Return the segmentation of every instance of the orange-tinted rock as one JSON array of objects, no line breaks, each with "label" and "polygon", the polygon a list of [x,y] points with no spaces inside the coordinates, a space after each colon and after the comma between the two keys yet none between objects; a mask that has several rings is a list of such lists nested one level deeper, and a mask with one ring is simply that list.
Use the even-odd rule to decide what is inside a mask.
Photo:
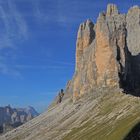
[{"label": "orange-tinted rock", "polygon": [[116,15],[119,13],[116,5],[114,4],[108,4],[107,9],[107,11],[106,15],[109,16],[117,14]]},{"label": "orange-tinted rock", "polygon": [[93,27],[94,29],[94,24],[89,20],[87,20],[87,21],[80,25],[78,32],[77,40],[76,47],[77,45],[76,50],[76,70],[77,70],[80,64],[79,64],[83,55],[84,51],[84,50],[87,46],[88,48],[94,38],[94,31]]},{"label": "orange-tinted rock", "polygon": [[[82,95],[93,91],[94,89],[104,87],[110,87],[114,88],[115,87],[119,88],[119,78],[118,74],[120,67],[120,63],[124,63],[125,59],[124,48],[125,44],[123,35],[119,35],[124,33],[122,33],[123,27],[119,34],[119,27],[122,26],[123,21],[125,17],[120,15],[119,17],[118,12],[118,11],[115,6],[110,5],[107,10],[107,14],[101,13],[98,18],[97,23],[93,28],[92,26],[92,30],[89,30],[92,24],[91,23],[89,24],[86,22],[81,25],[80,26],[77,39],[76,58],[76,71],[73,80],[73,95],[74,99],[81,96]],[[122,57],[118,60],[121,62],[118,62],[117,58],[116,60],[117,56],[118,46],[120,51],[119,54]],[[113,17],[117,15],[118,17],[114,21]],[[120,19],[123,19],[122,22],[119,22]],[[87,30],[85,30],[85,26]],[[114,22],[113,24],[111,23]],[[118,32],[117,34],[115,33]]]},{"label": "orange-tinted rock", "polygon": [[[139,20],[140,11],[140,7],[134,7],[129,10],[127,15],[123,14],[120,14],[118,10],[116,5],[110,4],[107,7],[107,12],[103,13],[100,13],[96,24],[94,25],[91,20],[88,20],[84,23],[80,25],[77,38],[76,51],[76,68],[74,76],[69,86],[71,90],[69,90],[73,95],[73,99],[79,98],[79,97],[84,94],[90,93],[99,94],[93,91],[97,89],[108,88],[113,88],[117,89],[122,88],[126,92],[131,90],[136,91],[134,90],[140,87],[140,81],[138,77],[140,76],[140,69],[139,65],[140,61],[140,56],[139,38],[138,33],[139,35],[140,19]],[[137,26],[131,26],[135,24]],[[136,37],[134,36],[136,33]],[[134,56],[134,54],[138,56]]]},{"label": "orange-tinted rock", "polygon": [[[103,32],[103,29],[102,29],[100,24],[103,24],[101,23],[97,23],[96,30],[96,43],[97,43],[95,55],[95,59],[97,70],[97,85],[114,86],[118,85],[118,78],[116,77],[115,76],[117,72],[117,67],[116,58],[115,60],[113,49],[109,41],[110,41],[108,36],[106,32]],[[104,28],[107,28],[106,24]]]}]

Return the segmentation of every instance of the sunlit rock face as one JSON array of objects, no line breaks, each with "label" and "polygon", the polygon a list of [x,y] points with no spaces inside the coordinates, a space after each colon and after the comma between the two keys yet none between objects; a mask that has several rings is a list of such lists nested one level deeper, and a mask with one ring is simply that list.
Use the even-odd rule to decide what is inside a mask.
[{"label": "sunlit rock face", "polygon": [[92,42],[95,37],[94,26],[93,22],[92,21],[88,19],[88,20],[80,25],[78,32],[76,46],[77,46],[76,49],[76,70],[79,70],[81,60],[84,53],[84,51],[88,46],[89,48],[89,46]]},{"label": "sunlit rock face", "polygon": [[120,14],[116,5],[112,4],[108,4],[106,13],[100,13],[95,25],[90,19],[81,24],[78,31],[76,47],[76,64],[75,73],[70,85],[69,86],[70,91],[73,95],[74,100],[84,94],[89,93],[98,88],[106,87],[109,88],[122,88],[125,92],[134,91],[137,95],[136,90],[139,91],[140,83],[139,76],[140,78],[140,65],[139,67],[140,59],[139,55],[140,51],[140,8],[136,6],[130,9],[127,14]]}]

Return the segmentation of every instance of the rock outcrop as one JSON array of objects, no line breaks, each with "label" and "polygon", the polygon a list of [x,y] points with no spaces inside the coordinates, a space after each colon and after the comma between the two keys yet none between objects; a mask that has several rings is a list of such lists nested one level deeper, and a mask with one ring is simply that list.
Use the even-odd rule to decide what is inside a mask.
[{"label": "rock outcrop", "polygon": [[107,7],[107,13],[100,13],[95,25],[91,20],[87,20],[87,21],[80,25],[77,37],[76,52],[76,68],[74,76],[71,83],[68,87],[72,87],[70,92],[72,93],[74,98],[79,97],[84,94],[89,93],[98,88],[116,88],[120,89],[121,88],[126,92],[131,92],[138,95],[140,87],[140,79],[137,77],[140,77],[140,65],[139,67],[140,59],[139,55],[140,51],[140,8],[137,6],[132,7],[127,14],[120,14],[116,5],[110,3]]},{"label": "rock outcrop", "polygon": [[76,70],[78,70],[80,66],[79,67],[80,63],[80,62],[82,58],[84,51],[88,46],[89,48],[89,46],[92,42],[95,36],[94,27],[94,25],[92,21],[88,19],[85,23],[81,24],[78,31],[77,41],[76,45],[77,43],[76,54]]},{"label": "rock outcrop", "polygon": [[127,40],[128,48],[132,55],[134,56],[139,54],[140,52],[140,35],[139,37],[140,33],[140,7],[136,6],[135,6],[131,8],[130,8],[126,16],[126,20],[127,24],[126,26],[127,30]]},{"label": "rock outcrop", "polygon": [[[2,132],[2,128],[5,129],[14,128],[22,124],[23,124],[28,121],[39,115],[35,110],[33,107],[23,108],[13,108],[9,106],[5,106],[7,107],[0,107],[0,124],[1,130]],[[4,128],[2,127],[6,127],[7,128]]]}]

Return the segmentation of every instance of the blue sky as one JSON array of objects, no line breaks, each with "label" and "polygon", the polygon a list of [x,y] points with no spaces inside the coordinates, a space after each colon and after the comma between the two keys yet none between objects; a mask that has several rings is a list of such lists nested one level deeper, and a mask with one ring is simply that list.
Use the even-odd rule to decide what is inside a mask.
[{"label": "blue sky", "polygon": [[4,106],[10,104],[15,107],[24,107],[30,105],[34,106],[39,112],[44,111],[56,95],[60,88],[64,88],[68,80],[71,79],[74,72],[75,58],[75,52],[76,36],[79,24],[89,18],[96,22],[99,12],[106,10],[106,5],[109,3],[115,3],[119,8],[120,12],[126,13],[129,8],[134,5],[140,5],[140,1],[138,0],[79,0],[0,0],[0,106]]}]

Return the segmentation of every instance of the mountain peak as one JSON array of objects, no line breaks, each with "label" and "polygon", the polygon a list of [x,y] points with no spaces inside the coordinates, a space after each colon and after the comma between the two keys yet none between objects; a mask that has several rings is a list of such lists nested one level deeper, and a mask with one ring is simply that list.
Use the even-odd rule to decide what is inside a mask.
[{"label": "mountain peak", "polygon": [[76,63],[77,61],[76,70],[77,70],[79,66],[79,61],[81,61],[81,58],[85,49],[89,46],[94,38],[94,33],[95,35],[94,30],[94,23],[89,19],[87,19],[84,23],[80,24],[80,26],[78,31],[77,40],[76,45],[77,43],[77,47],[76,50],[77,48],[76,55]]},{"label": "mountain peak", "polygon": [[33,107],[21,108],[12,108],[12,107],[8,105],[9,106],[1,107],[0,108],[0,127],[1,127],[5,125],[6,125],[4,129],[5,129],[4,132],[8,131],[10,127],[10,129],[11,129],[21,125],[22,124],[30,120],[39,115],[35,110]]},{"label": "mountain peak", "polygon": [[[89,20],[80,25],[77,37],[76,54],[76,71],[71,83],[72,83],[73,87],[73,91],[72,91],[74,99],[84,94],[89,93],[96,89],[101,87],[110,88],[118,88],[118,91],[121,87],[127,93],[131,92],[136,95],[139,94],[140,88],[139,89],[140,84],[140,80],[136,77],[140,75],[140,65],[139,67],[140,59],[140,43],[139,39],[140,29],[140,11],[139,7],[133,7],[129,10],[127,14],[119,14],[117,6],[113,4],[109,4],[107,7],[107,14],[102,13],[100,14],[96,24],[95,25]],[[113,15],[116,18],[112,18]]]},{"label": "mountain peak", "polygon": [[107,7],[107,16],[115,15],[119,14],[119,12],[117,6],[118,5],[112,4],[108,4]]}]

